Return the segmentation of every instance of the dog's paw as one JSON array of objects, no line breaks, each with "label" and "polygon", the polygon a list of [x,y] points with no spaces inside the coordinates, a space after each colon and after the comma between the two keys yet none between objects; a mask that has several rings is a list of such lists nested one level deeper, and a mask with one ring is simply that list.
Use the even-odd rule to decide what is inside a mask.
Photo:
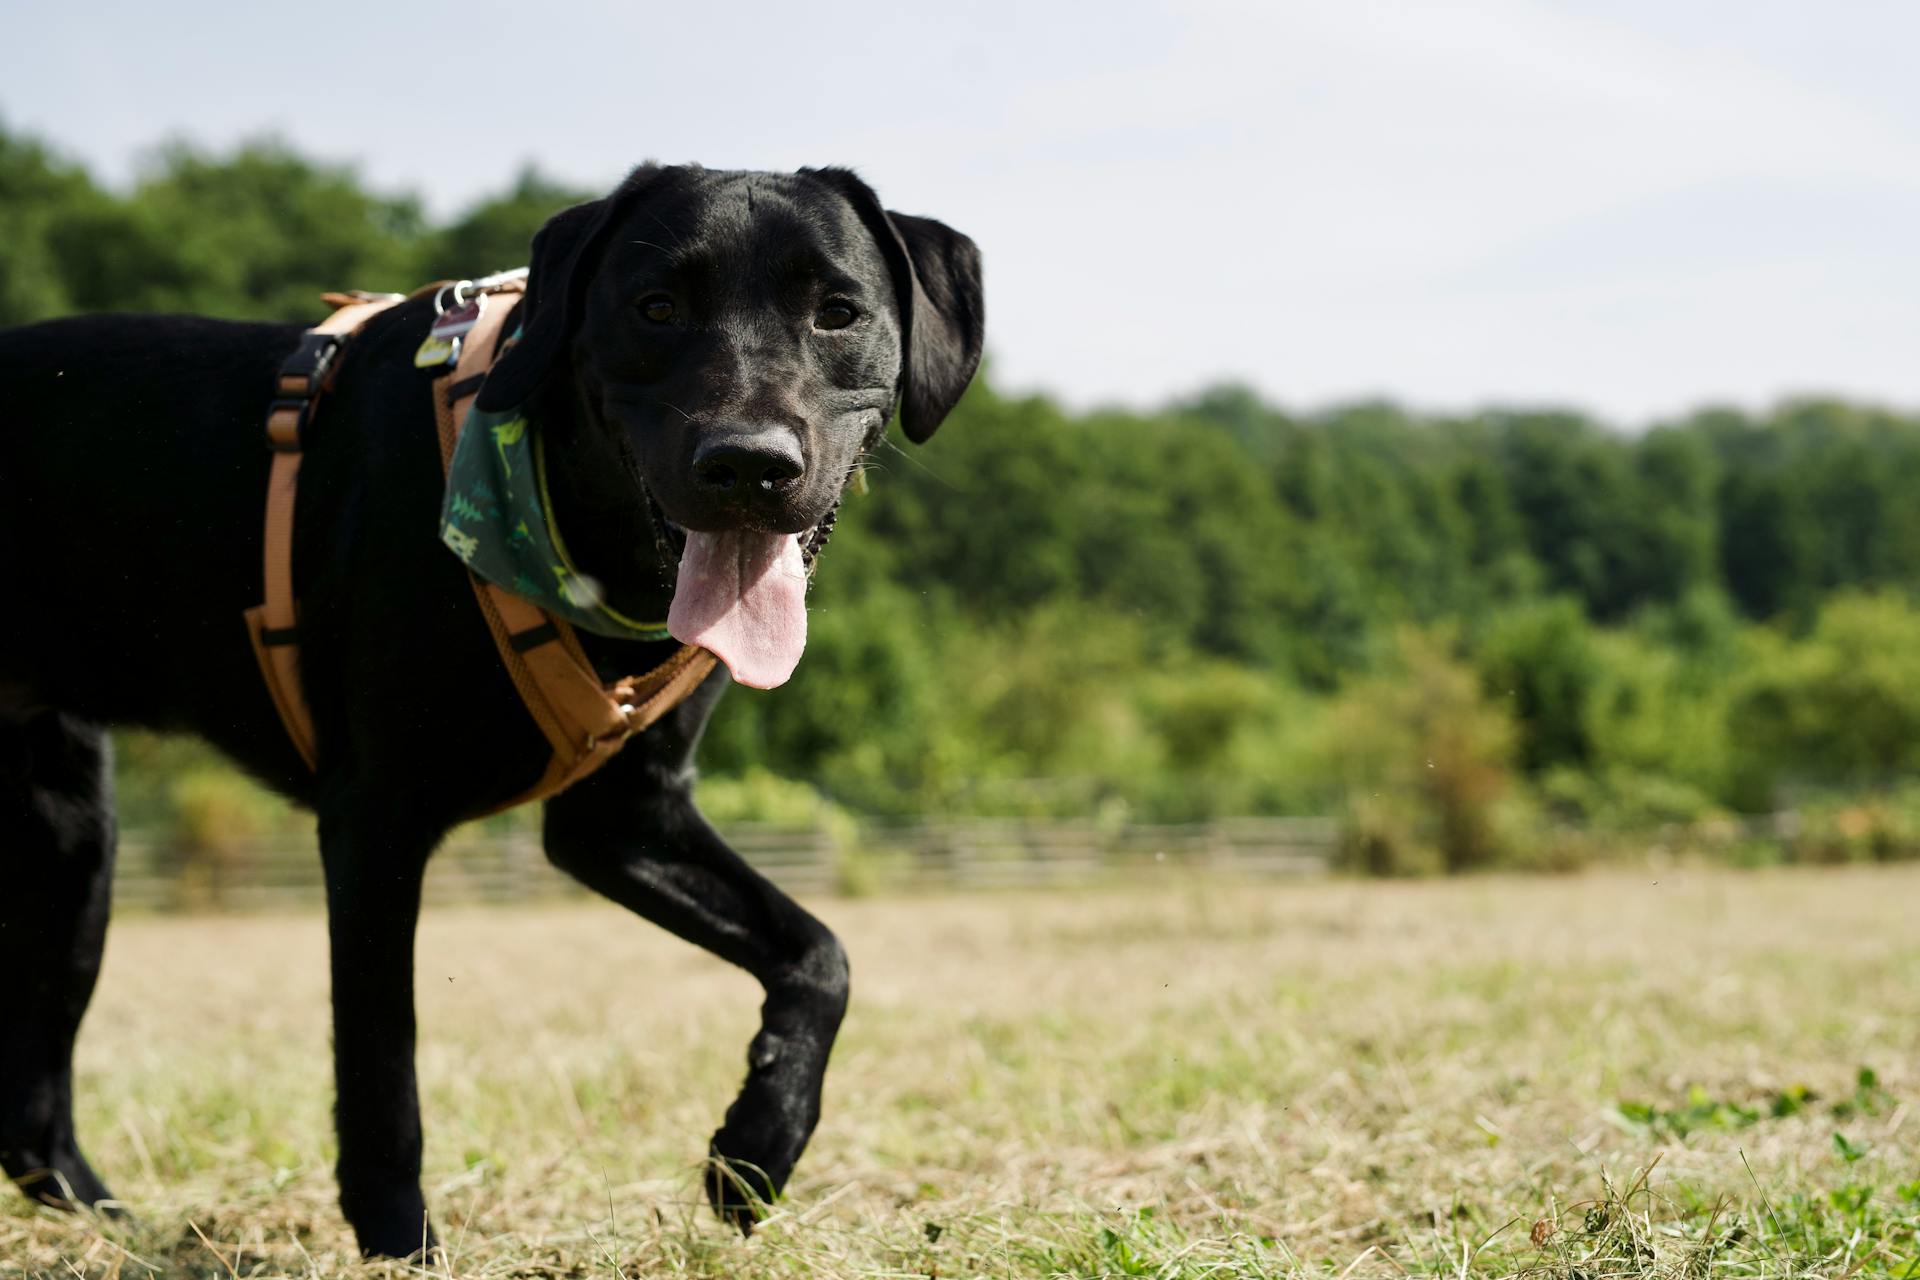
[{"label": "dog's paw", "polygon": [[354,1231],[363,1258],[390,1258],[415,1261],[430,1258],[439,1245],[423,1206],[416,1198],[413,1203],[395,1202],[378,1205],[356,1204],[343,1195],[343,1207]]},{"label": "dog's paw", "polygon": [[[15,1185],[31,1200],[59,1210],[90,1212],[112,1219],[129,1217],[126,1211],[82,1161],[78,1165],[44,1171],[35,1166],[32,1173],[14,1179]],[[0,1181],[4,1181],[5,1175],[0,1173]]]},{"label": "dog's paw", "polygon": [[716,1134],[710,1146],[706,1177],[706,1190],[709,1201],[718,1216],[741,1231],[742,1235],[750,1235],[758,1221],[764,1217],[779,1190],[767,1171],[747,1160],[724,1154],[721,1144],[725,1134],[724,1130]]},{"label": "dog's paw", "polygon": [[804,1053],[801,1045],[763,1030],[750,1046],[748,1077],[712,1140],[706,1185],[710,1202],[720,1216],[748,1234],[782,1190],[813,1132],[819,1113],[819,1087],[824,1055]]},{"label": "dog's paw", "polygon": [[429,1261],[440,1247],[437,1239],[429,1224],[424,1224],[424,1231],[418,1227],[411,1231],[356,1231],[362,1257],[366,1259],[396,1259],[409,1262],[421,1263]]}]

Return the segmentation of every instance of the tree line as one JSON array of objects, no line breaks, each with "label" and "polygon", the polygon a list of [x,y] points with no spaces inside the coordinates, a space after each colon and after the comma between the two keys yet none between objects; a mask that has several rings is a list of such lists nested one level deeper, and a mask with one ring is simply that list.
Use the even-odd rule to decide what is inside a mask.
[{"label": "tree line", "polygon": [[[1545,857],[1559,829],[1705,822],[1790,806],[1827,817],[1839,849],[1890,855],[1920,842],[1920,797],[1905,786],[1920,754],[1920,417],[1879,407],[1809,399],[1758,413],[1716,407],[1632,433],[1559,408],[1429,415],[1382,402],[1289,413],[1242,387],[1221,386],[1151,411],[1068,412],[1048,397],[1001,394],[988,371],[928,447],[889,446],[873,457],[817,575],[809,654],[791,685],[769,696],[736,691],[717,718],[705,756],[715,802],[766,815],[827,802],[863,815],[963,812],[1189,818],[1246,813],[1333,812],[1346,816],[1354,859],[1385,871]],[[410,195],[369,191],[353,172],[263,141],[215,155],[180,143],[156,151],[129,190],[110,190],[41,141],[0,129],[0,325],[89,310],[182,310],[237,317],[314,320],[326,288],[394,289],[521,264],[539,222],[586,194],[527,169],[503,192],[439,223]],[[207,793],[207,770],[150,741],[127,743],[129,798],[167,821],[174,771]]]}]

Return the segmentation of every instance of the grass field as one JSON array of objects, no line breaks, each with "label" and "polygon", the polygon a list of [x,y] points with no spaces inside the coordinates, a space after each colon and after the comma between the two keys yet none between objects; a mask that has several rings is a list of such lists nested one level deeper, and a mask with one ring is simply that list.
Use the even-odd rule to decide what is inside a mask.
[{"label": "grass field", "polygon": [[[698,1202],[698,1158],[741,1073],[759,996],[752,982],[608,906],[435,913],[422,927],[420,995],[428,1192],[448,1254],[428,1269],[437,1276],[945,1277],[1403,1275],[1920,1277],[1920,869],[1740,873],[1671,870],[1581,878],[1263,887],[1179,884],[1067,894],[819,902],[853,956],[855,1000],[829,1081],[826,1116],[787,1199],[750,1242],[729,1235]],[[82,1140],[140,1222],[124,1230],[35,1209],[16,1196],[0,1207],[0,1275],[201,1277],[410,1273],[397,1263],[362,1268],[333,1200],[323,934],[318,918],[122,920],[81,1048]]]}]

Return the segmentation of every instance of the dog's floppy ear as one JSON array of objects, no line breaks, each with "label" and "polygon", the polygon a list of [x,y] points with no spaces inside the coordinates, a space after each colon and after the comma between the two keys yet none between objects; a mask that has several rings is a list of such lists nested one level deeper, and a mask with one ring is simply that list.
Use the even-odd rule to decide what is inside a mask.
[{"label": "dog's floppy ear", "polygon": [[635,170],[610,196],[567,208],[549,219],[533,237],[527,286],[520,310],[521,337],[492,367],[475,403],[488,412],[510,409],[526,402],[559,361],[565,360],[568,341],[577,323],[598,249],[617,217],[659,172],[657,166],[646,165]]},{"label": "dog's floppy ear", "polygon": [[903,362],[899,399],[902,426],[911,441],[924,444],[957,403],[980,364],[984,338],[984,300],[980,254],[973,240],[935,220],[885,211],[872,189],[849,169],[802,170],[827,182],[851,202],[887,257],[901,311]]}]

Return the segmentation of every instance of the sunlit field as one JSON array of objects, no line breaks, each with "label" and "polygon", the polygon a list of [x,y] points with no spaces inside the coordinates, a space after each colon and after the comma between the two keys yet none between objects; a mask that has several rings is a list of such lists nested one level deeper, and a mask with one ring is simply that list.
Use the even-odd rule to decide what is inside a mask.
[{"label": "sunlit field", "polygon": [[[786,1199],[750,1241],[724,1230],[700,1202],[698,1161],[741,1074],[759,997],[751,980],[608,906],[435,911],[422,927],[419,984],[428,1192],[447,1251],[424,1268],[439,1276],[942,1277],[1547,1275],[1920,1276],[1920,934],[1920,867],[1741,874],[1668,869],[1578,878],[1258,886],[1183,882],[1075,893],[818,901],[853,956],[855,1000],[830,1076],[825,1119]],[[420,1274],[419,1268],[360,1264],[334,1202],[323,928],[319,917],[120,920],[80,1049],[82,1142],[138,1219],[125,1228],[35,1209],[16,1196],[0,1208],[0,1271],[51,1276]]]}]

